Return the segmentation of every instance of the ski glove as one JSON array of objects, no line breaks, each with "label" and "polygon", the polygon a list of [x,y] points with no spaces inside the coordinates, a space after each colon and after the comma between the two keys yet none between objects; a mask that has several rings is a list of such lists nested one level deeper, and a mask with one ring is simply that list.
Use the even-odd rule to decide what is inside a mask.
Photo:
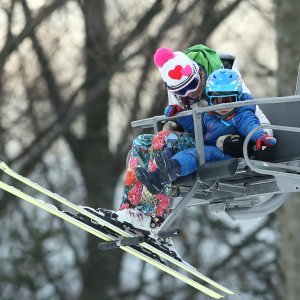
[{"label": "ski glove", "polygon": [[277,141],[275,140],[277,139],[267,134],[264,134],[256,140],[256,146],[257,150],[261,150],[262,146],[264,146],[268,147],[273,146],[275,145]]},{"label": "ski glove", "polygon": [[183,111],[182,107],[176,104],[172,104],[174,105],[169,105],[165,108],[164,115],[167,117],[171,117],[175,115],[176,113],[181,112]]}]

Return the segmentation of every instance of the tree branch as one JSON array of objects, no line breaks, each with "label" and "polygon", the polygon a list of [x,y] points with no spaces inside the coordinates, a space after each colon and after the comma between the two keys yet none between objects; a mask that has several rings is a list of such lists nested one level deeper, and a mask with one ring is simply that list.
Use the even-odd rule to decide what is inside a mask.
[{"label": "tree branch", "polygon": [[23,42],[24,39],[31,35],[33,31],[55,11],[59,8],[63,6],[68,0],[57,0],[48,5],[41,8],[36,17],[32,19],[31,23],[26,23],[23,29],[18,36],[7,36],[6,42],[2,49],[0,53],[0,73],[1,75],[5,63],[7,59],[12,53],[13,51],[17,49],[19,45]]}]

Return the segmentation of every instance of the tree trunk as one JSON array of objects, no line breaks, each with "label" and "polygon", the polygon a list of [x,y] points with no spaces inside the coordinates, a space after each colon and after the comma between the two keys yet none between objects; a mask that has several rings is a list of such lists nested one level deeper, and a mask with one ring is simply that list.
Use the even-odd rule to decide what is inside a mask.
[{"label": "tree trunk", "polygon": [[[107,74],[110,69],[110,52],[108,46],[108,34],[105,21],[105,1],[89,0],[91,1],[84,1],[83,7],[86,27],[86,101],[90,102],[90,98],[93,97],[92,105],[88,106],[85,114],[86,124],[85,134],[81,141],[76,146],[75,152],[85,181],[87,192],[87,205],[95,208],[99,207],[110,208],[112,207],[115,184],[117,180],[117,175],[114,171],[114,163],[109,148],[108,123],[108,116],[109,84],[104,88],[100,92],[98,88],[102,82],[107,81]],[[99,240],[89,235],[87,247],[88,255],[88,260],[83,267],[82,271],[83,281],[83,291],[80,299],[87,299],[91,300],[95,299],[113,299],[112,292],[118,290],[121,256],[121,251],[105,252],[98,252],[97,245]]]},{"label": "tree trunk", "polygon": [[[300,60],[300,38],[299,34],[300,22],[299,14],[300,8],[300,4],[299,0],[284,0],[286,1],[277,0],[277,13],[276,17],[277,27],[278,69],[278,90],[279,96],[291,95],[295,93],[296,80],[298,67]],[[279,257],[279,264],[282,286],[282,299],[293,300],[299,299],[300,291],[300,234],[300,221],[299,217],[300,213],[300,198],[298,193],[292,195],[285,205],[278,211],[279,229],[280,234]]]}]

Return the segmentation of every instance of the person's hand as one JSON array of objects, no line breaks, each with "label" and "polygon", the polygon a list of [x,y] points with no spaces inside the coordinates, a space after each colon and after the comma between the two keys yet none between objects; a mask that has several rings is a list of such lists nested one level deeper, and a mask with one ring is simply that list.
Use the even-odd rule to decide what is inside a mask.
[{"label": "person's hand", "polygon": [[175,122],[171,121],[167,121],[163,126],[162,130],[165,131],[183,131],[181,130],[180,130],[179,125]]},{"label": "person's hand", "polygon": [[275,145],[277,141],[275,140],[277,139],[267,134],[264,134],[256,140],[256,148],[257,150],[261,150],[262,146],[264,146],[268,147],[273,146]]},{"label": "person's hand", "polygon": [[180,112],[184,111],[183,110],[181,106],[176,104],[172,104],[174,105],[169,105],[165,108],[164,115],[167,117],[171,117],[175,115],[176,113]]}]

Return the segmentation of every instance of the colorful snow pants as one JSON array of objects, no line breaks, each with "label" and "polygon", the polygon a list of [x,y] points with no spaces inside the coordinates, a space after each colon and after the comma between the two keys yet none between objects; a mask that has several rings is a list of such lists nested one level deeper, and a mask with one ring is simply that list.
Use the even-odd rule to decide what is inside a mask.
[{"label": "colorful snow pants", "polygon": [[186,133],[171,131],[159,131],[156,135],[150,134],[144,134],[137,137],[133,142],[127,162],[127,168],[125,178],[121,205],[120,210],[128,208],[136,208],[145,214],[163,220],[168,214],[170,203],[170,196],[172,192],[172,185],[167,183],[159,194],[154,195],[149,192],[145,186],[138,182],[135,173],[136,166],[144,167],[148,171],[154,171],[157,167],[155,160],[155,155],[156,151],[162,151],[167,149],[172,152],[173,155],[186,149],[195,147],[195,141],[193,136]]}]

